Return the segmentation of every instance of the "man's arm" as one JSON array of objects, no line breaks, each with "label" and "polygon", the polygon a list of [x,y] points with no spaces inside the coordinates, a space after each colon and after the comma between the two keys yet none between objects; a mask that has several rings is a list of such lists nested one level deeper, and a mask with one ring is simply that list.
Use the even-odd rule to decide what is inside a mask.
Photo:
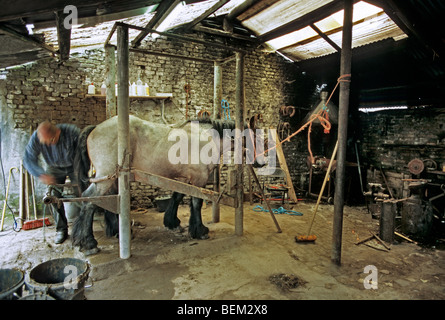
[{"label": "man's arm", "polygon": [[36,177],[40,177],[41,175],[45,174],[45,172],[38,162],[38,157],[41,151],[40,150],[38,143],[37,134],[34,132],[25,150],[25,153],[23,158],[23,162],[24,166],[29,173]]}]

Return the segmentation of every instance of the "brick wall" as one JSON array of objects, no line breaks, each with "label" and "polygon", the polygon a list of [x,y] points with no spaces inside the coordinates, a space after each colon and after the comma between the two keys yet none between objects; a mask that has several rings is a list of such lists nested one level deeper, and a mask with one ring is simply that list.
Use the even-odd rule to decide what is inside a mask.
[{"label": "brick wall", "polygon": [[[103,50],[97,49],[74,55],[67,62],[60,64],[50,58],[4,71],[4,80],[0,80],[0,102],[2,121],[2,141],[5,133],[15,141],[19,136],[19,145],[2,145],[2,157],[5,170],[17,163],[22,155],[30,134],[30,128],[34,128],[42,121],[48,119],[56,123],[73,123],[82,128],[87,125],[99,123],[106,119],[105,99],[87,98],[87,77],[94,83],[98,93],[105,77],[104,68],[105,55]],[[173,94],[173,98],[165,103],[165,118],[168,123],[175,123],[183,120],[187,111],[190,118],[205,109],[211,112],[213,108],[213,81],[214,73],[213,64],[203,63],[131,52],[130,57],[130,83],[136,82],[138,78],[149,85],[151,94],[162,92]],[[279,119],[278,112],[281,105],[292,105],[297,95],[291,81],[298,76],[294,66],[275,54],[265,53],[258,49],[246,55],[245,78],[245,107],[248,111],[247,117],[261,112],[264,121],[259,125],[264,128],[277,125]],[[141,48],[210,59],[226,58],[234,54],[230,51],[208,47],[203,45],[171,41],[160,37],[153,41],[144,41]],[[132,99],[130,103],[130,112],[148,120],[162,123],[160,102]],[[131,187],[133,207],[151,206],[151,199],[156,196],[168,194],[169,191],[133,183]],[[223,65],[223,97],[229,102],[233,115],[235,106],[235,61]],[[189,105],[186,105],[185,84],[190,84],[191,91],[188,97]],[[206,36],[193,34],[205,40]],[[227,179],[223,173],[222,184]],[[43,185],[37,188],[44,192]],[[288,167],[293,167],[291,159]]]},{"label": "brick wall", "polygon": [[431,159],[435,161],[440,168],[445,159],[445,140],[440,138],[445,134],[445,112],[438,110],[434,110],[422,109],[420,110],[391,110],[366,114],[362,112],[360,116],[361,140],[361,153],[365,164],[390,169],[398,172],[405,170],[408,163],[413,159]]}]

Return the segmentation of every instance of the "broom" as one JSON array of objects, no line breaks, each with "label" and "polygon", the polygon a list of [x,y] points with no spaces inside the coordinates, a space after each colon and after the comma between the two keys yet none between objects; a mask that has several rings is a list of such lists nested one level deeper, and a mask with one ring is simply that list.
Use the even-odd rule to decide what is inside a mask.
[{"label": "broom", "polygon": [[316,234],[311,234],[312,227],[314,222],[315,218],[322,195],[331,170],[332,165],[336,156],[338,145],[338,140],[337,140],[327,171],[322,185],[316,205],[314,211],[313,216],[306,235],[299,235],[295,237],[296,242],[314,242],[317,238]]},{"label": "broom", "polygon": [[24,168],[21,174],[24,174],[25,182],[25,186],[24,195],[26,203],[25,210],[29,219],[30,208],[29,203],[29,184],[31,184],[31,189],[33,204],[34,216],[34,220],[29,220],[24,222],[22,226],[22,230],[29,230],[43,227],[44,226],[50,226],[51,223],[48,217],[44,217],[40,219],[37,218],[37,211],[35,197],[34,180],[32,176],[28,174],[28,173]]}]

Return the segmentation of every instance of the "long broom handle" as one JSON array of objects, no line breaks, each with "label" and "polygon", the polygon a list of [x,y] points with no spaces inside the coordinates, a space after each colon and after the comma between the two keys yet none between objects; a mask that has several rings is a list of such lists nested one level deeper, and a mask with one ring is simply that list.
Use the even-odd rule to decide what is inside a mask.
[{"label": "long broom handle", "polygon": [[314,211],[312,219],[308,230],[307,235],[310,235],[315,218],[317,210],[325,188],[328,177],[329,177],[332,165],[336,156],[338,145],[338,140],[337,140],[332,156],[330,160],[328,167],[322,186]]},{"label": "long broom handle", "polygon": [[3,231],[4,222],[6,209],[7,203],[8,198],[9,194],[10,183],[12,172],[14,169],[18,171],[19,170],[15,167],[11,167],[9,171],[8,182],[6,192],[3,209],[2,214],[0,227],[0,231]]}]

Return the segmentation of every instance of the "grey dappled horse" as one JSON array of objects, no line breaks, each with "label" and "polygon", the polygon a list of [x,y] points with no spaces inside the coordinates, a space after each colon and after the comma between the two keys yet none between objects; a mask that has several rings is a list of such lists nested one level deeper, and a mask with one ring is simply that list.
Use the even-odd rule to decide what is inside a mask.
[{"label": "grey dappled horse", "polygon": [[[220,155],[233,147],[224,142],[224,135],[234,129],[234,122],[204,119],[200,123],[188,121],[175,128],[162,124],[146,121],[134,116],[130,116],[130,148],[127,152],[131,155],[130,167],[143,171],[191,184],[200,187],[205,187],[213,170],[219,161]],[[113,117],[96,126],[90,126],[84,129],[79,138],[79,143],[75,161],[75,166],[83,197],[90,197],[111,194],[117,194],[117,180],[113,179],[89,184],[87,173],[92,163],[96,171],[96,177],[103,177],[114,174],[118,165],[117,144],[117,117]],[[84,201],[81,211],[73,226],[73,244],[79,247],[86,254],[98,253],[97,244],[93,234],[93,217],[96,205]],[[207,238],[209,229],[202,224],[201,213],[202,199],[192,197],[190,205],[191,212],[189,224],[189,233],[192,238],[203,239]],[[164,215],[164,226],[173,229],[180,226],[180,221],[177,217],[178,206],[184,195],[175,191]],[[107,237],[118,234],[118,217],[114,214],[106,211],[105,216]]]}]

